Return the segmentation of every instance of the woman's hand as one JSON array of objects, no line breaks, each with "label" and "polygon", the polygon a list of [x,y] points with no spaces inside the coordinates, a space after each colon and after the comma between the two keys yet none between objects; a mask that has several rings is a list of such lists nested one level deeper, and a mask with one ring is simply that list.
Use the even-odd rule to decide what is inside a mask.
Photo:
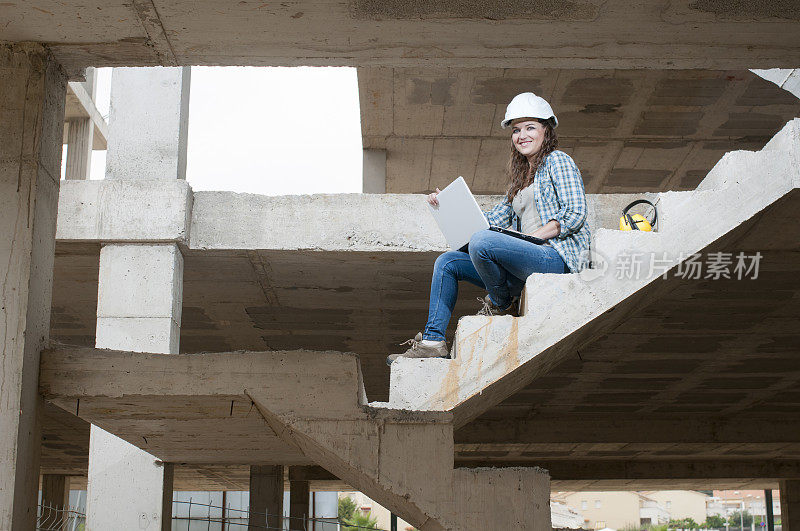
[{"label": "woman's hand", "polygon": [[430,205],[434,206],[438,206],[439,202],[437,198],[438,194],[441,192],[437,187],[435,192],[428,195],[427,197],[427,201]]},{"label": "woman's hand", "polygon": [[548,223],[540,227],[529,235],[547,240],[555,237],[560,234],[560,223],[556,220],[550,220]]}]

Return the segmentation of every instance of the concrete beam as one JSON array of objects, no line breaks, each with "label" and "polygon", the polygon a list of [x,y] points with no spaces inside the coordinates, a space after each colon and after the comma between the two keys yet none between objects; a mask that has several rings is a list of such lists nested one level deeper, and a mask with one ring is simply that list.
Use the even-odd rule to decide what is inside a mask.
[{"label": "concrete beam", "polygon": [[764,444],[800,442],[800,433],[797,428],[800,423],[800,419],[783,417],[779,420],[741,417],[728,418],[651,416],[647,417],[617,416],[573,416],[557,418],[541,417],[522,419],[477,419],[455,431],[454,436],[456,444],[572,443],[646,443],[650,442],[684,444],[760,443]]},{"label": "concrete beam", "polygon": [[295,480],[298,481],[337,481],[340,479],[320,466],[291,466],[288,472],[289,481]]},{"label": "concrete beam", "polygon": [[[793,3],[749,4],[744,8],[726,3],[673,1],[666,4],[587,0],[560,4],[517,2],[433,6],[428,2],[372,2],[361,0],[338,4],[319,3],[303,0],[268,11],[253,11],[249,5],[234,5],[188,17],[179,4],[162,4],[155,10],[152,3],[116,4],[89,13],[75,0],[48,7],[47,13],[39,12],[27,3],[14,4],[3,11],[0,39],[8,41],[36,40],[55,44],[59,56],[76,74],[85,66],[157,65],[358,66],[364,65],[457,66],[531,67],[530,57],[536,57],[536,67],[591,68],[791,68],[800,63],[795,37],[798,27],[798,13]],[[307,35],[317,35],[320,42],[308,43]],[[532,34],[539,36],[535,43],[522,36]],[[265,34],[259,30],[266,27],[280,29]],[[619,38],[620,28],[626,28],[625,40]]]},{"label": "concrete beam", "polygon": [[[552,481],[600,480],[644,480],[657,479],[679,480],[683,479],[706,480],[760,479],[775,482],[781,479],[800,479],[800,461],[794,460],[732,460],[720,459],[711,461],[707,460],[676,460],[668,459],[643,461],[592,459],[537,459],[535,464],[548,471]],[[493,464],[497,466],[508,467],[531,466],[529,461],[508,459],[504,461],[496,460]],[[455,464],[462,467],[470,466],[470,460],[460,458]],[[486,461],[482,459],[481,466],[485,466]]]},{"label": "concrete beam", "polygon": [[[221,192],[194,192],[190,247],[200,249],[261,249],[335,251],[382,251],[419,252],[444,251],[448,248],[422,196],[414,194],[347,194],[300,196],[267,196]],[[588,220],[593,228],[617,228],[622,208],[635,198],[645,197],[658,202],[659,194],[599,194],[588,196]],[[497,196],[476,196],[478,202],[485,210],[490,208],[502,199]],[[671,192],[671,197],[680,198],[689,192]]]},{"label": "concrete beam", "polygon": [[61,241],[92,241],[125,243],[148,242],[171,242],[184,243],[188,241],[192,209],[192,193],[188,183],[182,180],[157,180],[153,181],[135,180],[101,180],[97,181],[71,181],[62,183],[59,198],[57,239]]},{"label": "concrete beam", "polygon": [[3,147],[0,153],[0,261],[3,281],[0,285],[0,418],[0,529],[33,529],[35,525],[41,437],[40,415],[42,405],[38,392],[39,354],[49,339],[56,211],[60,176],[66,76],[47,50],[39,45],[0,45],[0,143]]}]

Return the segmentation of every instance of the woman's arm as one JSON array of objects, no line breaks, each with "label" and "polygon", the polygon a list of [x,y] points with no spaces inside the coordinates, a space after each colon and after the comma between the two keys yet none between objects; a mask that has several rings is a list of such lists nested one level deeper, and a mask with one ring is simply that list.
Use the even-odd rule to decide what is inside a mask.
[{"label": "woman's arm", "polygon": [[550,221],[533,232],[529,235],[543,239],[550,239],[555,237],[560,234],[560,226],[559,222],[555,220]]},{"label": "woman's arm", "polygon": [[506,198],[500,203],[487,212],[483,212],[490,225],[502,228],[507,228],[511,226],[513,210],[513,208]]},{"label": "woman's arm", "polygon": [[549,225],[548,233],[558,229],[551,237],[563,239],[581,229],[586,219],[587,213],[587,205],[583,182],[580,172],[570,156],[560,153],[552,162],[550,169],[552,182],[554,183],[560,204],[560,208],[552,215],[550,220],[539,230],[544,230]]}]

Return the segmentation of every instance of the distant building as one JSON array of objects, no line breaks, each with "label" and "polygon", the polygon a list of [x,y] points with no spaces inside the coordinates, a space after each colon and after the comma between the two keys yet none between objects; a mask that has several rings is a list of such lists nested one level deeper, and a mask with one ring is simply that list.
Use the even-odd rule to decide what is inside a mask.
[{"label": "distant building", "polygon": [[[766,513],[765,494],[763,490],[714,490],[708,505],[708,515],[719,515],[727,518],[732,514],[743,509],[747,511],[755,517],[755,522],[766,521]],[[781,514],[780,499],[779,493],[777,490],[773,492],[773,513],[776,517]]]},{"label": "distant building", "polygon": [[574,510],[583,516],[583,528],[597,530],[606,528],[619,529],[626,526],[649,524],[661,524],[669,521],[669,513],[665,507],[656,500],[641,492],[619,491],[588,491],[584,492],[567,492],[559,493],[552,498],[563,502]]},{"label": "distant building", "polygon": [[581,529],[584,525],[584,520],[581,514],[576,510],[566,504],[563,500],[555,499],[551,499],[550,503],[551,513],[551,525],[553,529]]},{"label": "distant building", "polygon": [[677,519],[690,518],[699,523],[704,522],[707,516],[707,504],[711,499],[711,497],[701,492],[690,490],[670,490],[668,491],[648,491],[644,493],[666,509],[670,519]]}]

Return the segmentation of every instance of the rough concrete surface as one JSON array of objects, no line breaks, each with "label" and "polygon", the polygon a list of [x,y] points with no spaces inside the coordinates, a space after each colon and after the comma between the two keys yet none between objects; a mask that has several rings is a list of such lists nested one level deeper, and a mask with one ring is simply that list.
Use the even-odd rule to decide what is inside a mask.
[{"label": "rough concrete surface", "polygon": [[188,121],[190,78],[190,67],[178,68],[155,68],[151,69],[117,68],[113,70],[111,93],[111,105],[109,123],[109,143],[106,167],[106,179],[129,179],[156,180],[185,179],[188,133]]},{"label": "rough concrete surface", "polygon": [[[452,3],[439,6],[438,18],[428,5],[418,1],[396,1],[389,3],[320,3],[307,0],[270,6],[269,10],[251,2],[219,4],[205,1],[105,2],[100,9],[87,9],[84,3],[73,0],[37,6],[26,2],[7,2],[0,17],[0,39],[7,41],[33,41],[50,43],[59,58],[77,76],[85,66],[165,66],[198,65],[315,66],[348,65],[479,67],[491,64],[500,67],[529,68],[533,60],[539,68],[752,68],[795,67],[800,60],[797,44],[797,21],[789,2],[753,5],[741,2],[742,10],[728,7],[726,2],[702,2],[693,7],[685,0],[670,0],[664,3],[582,0],[526,3],[525,8],[511,14],[521,2],[509,1],[498,4]],[[364,15],[385,13],[380,20],[357,18],[352,10],[364,5]]]},{"label": "rough concrete surface", "polygon": [[111,180],[89,181],[65,181],[61,182],[56,239],[63,241],[136,242],[188,242],[192,202],[192,192],[186,180]]},{"label": "rough concrete surface", "polygon": [[35,521],[41,429],[41,400],[37,393],[39,352],[48,343],[54,252],[55,223],[59,184],[66,77],[43,47],[0,45],[0,169],[0,301],[0,443],[0,529],[32,529]]}]

